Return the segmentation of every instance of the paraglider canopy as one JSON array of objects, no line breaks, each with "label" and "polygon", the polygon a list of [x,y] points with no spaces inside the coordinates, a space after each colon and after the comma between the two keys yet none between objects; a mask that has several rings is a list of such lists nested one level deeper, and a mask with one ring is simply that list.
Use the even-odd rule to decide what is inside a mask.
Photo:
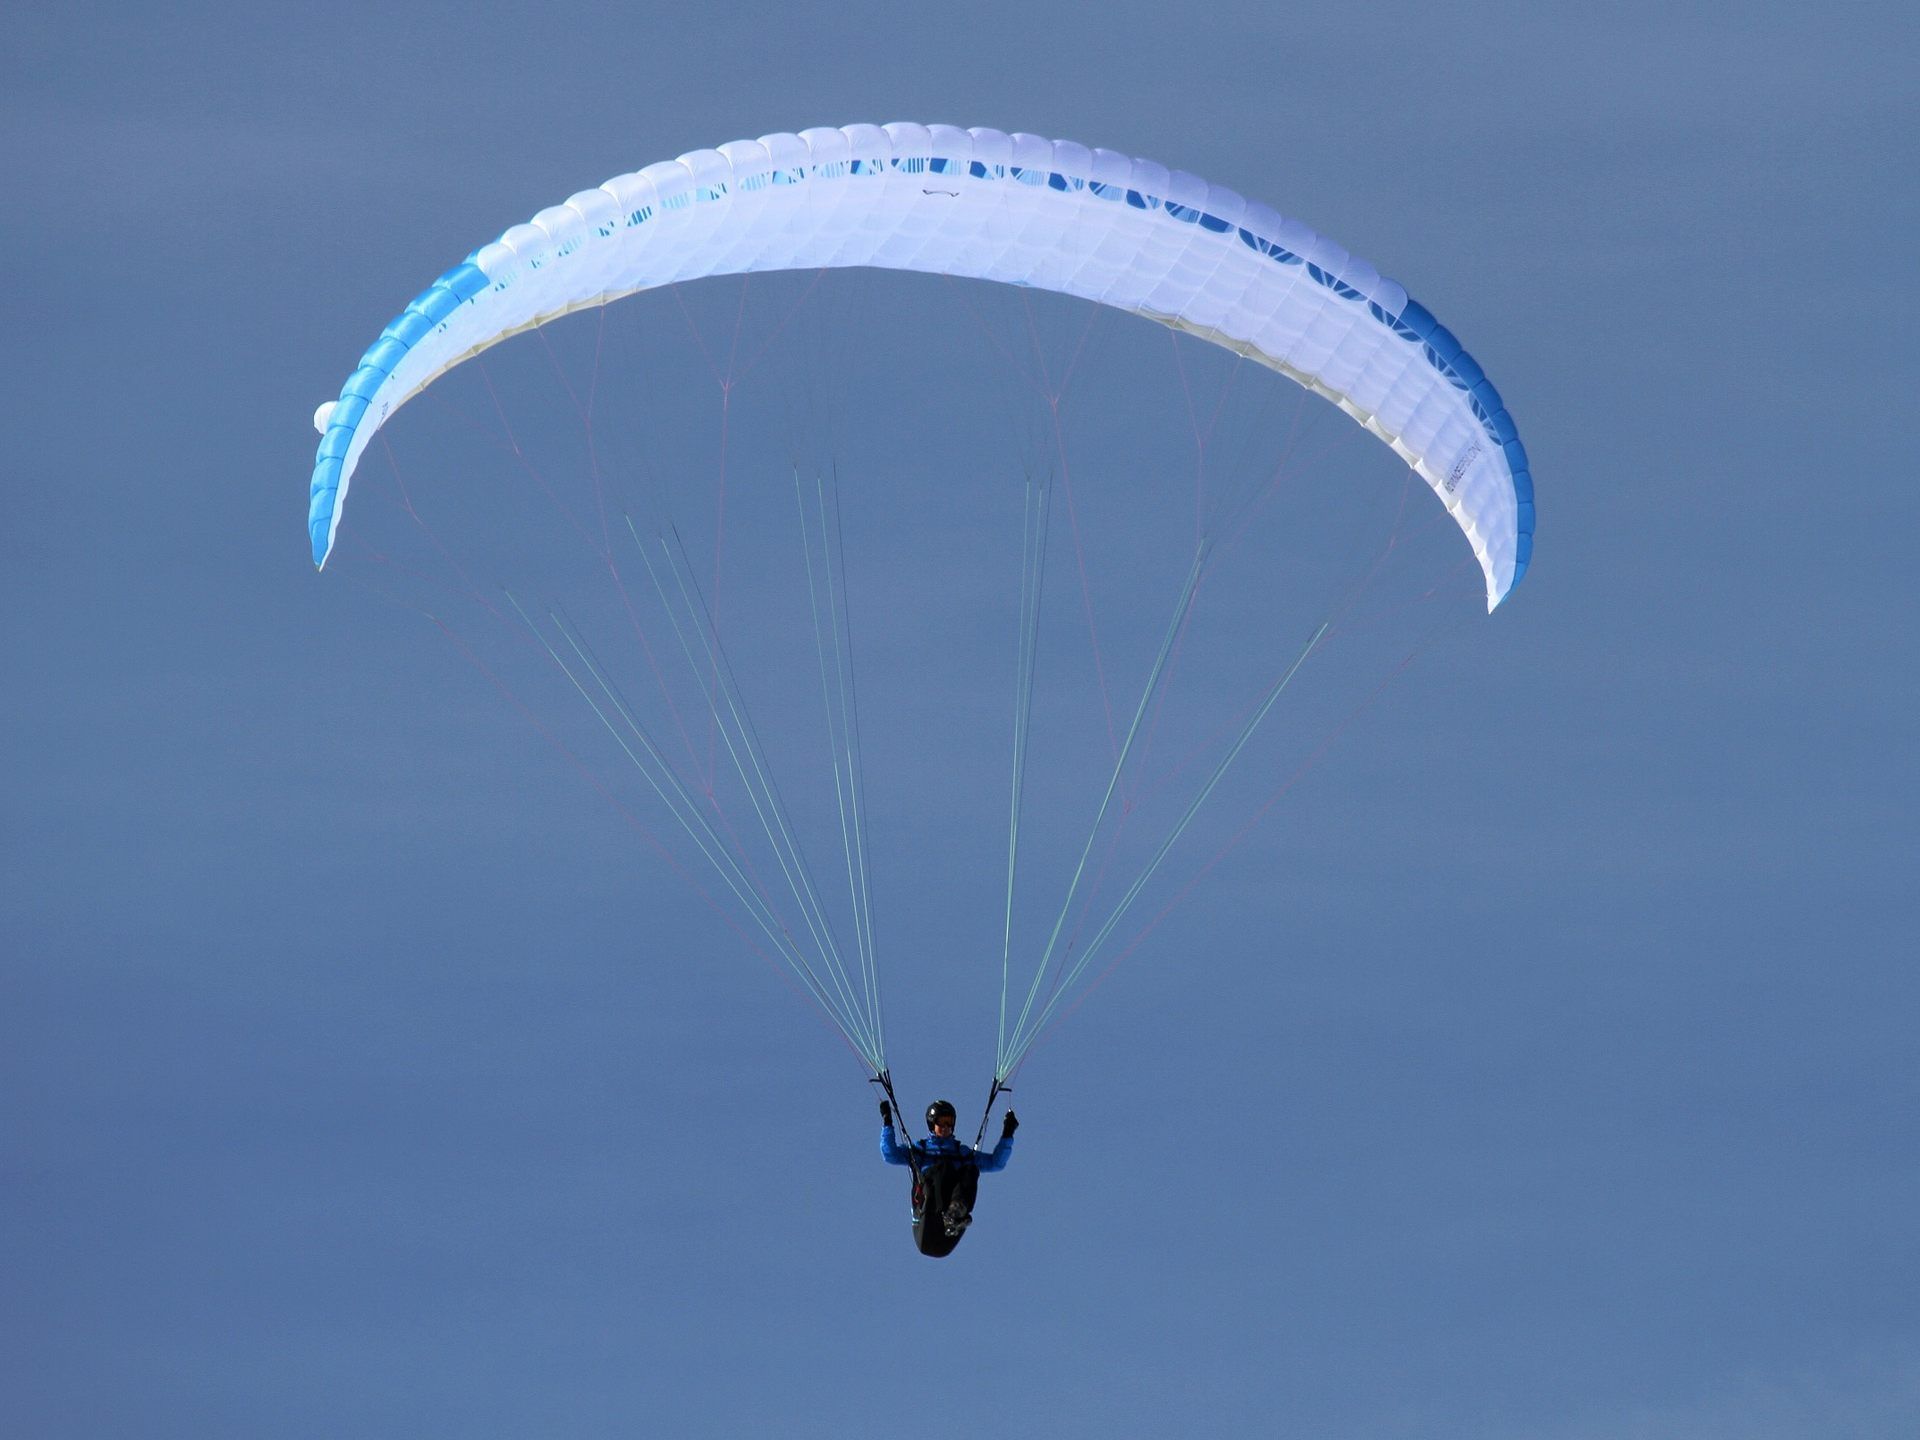
[{"label": "paraglider canopy", "polygon": [[586,306],[697,277],[785,269],[868,266],[983,278],[1074,295],[1154,319],[1250,357],[1323,395],[1388,445],[1424,478],[1467,538],[1483,572],[1491,610],[1523,576],[1531,554],[1534,503],[1525,452],[1498,392],[1452,334],[1398,284],[1302,224],[1199,177],[1115,152],[1023,134],[899,123],[768,135],[682,155],[579,193],[479,249],[415,298],[362,357],[330,412],[315,416],[323,431],[312,476],[309,525],[315,563],[323,567],[333,546],[351,478],[368,440],[394,411],[445,371],[510,335]]}]

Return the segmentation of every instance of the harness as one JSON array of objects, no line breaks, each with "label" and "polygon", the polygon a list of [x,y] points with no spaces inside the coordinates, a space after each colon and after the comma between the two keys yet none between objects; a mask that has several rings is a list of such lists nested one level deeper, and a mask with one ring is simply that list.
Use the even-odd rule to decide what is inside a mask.
[{"label": "harness", "polygon": [[[921,1171],[919,1150],[894,1091],[889,1071],[883,1068],[867,1082],[880,1086],[891,1106],[901,1133],[907,1142],[908,1163],[912,1177],[912,1204],[916,1214],[921,1210],[925,1195],[925,1183]],[[992,1083],[973,1146],[976,1152],[982,1141],[994,1102],[1001,1093],[1011,1093],[1011,1086],[1005,1085],[997,1075]]]}]

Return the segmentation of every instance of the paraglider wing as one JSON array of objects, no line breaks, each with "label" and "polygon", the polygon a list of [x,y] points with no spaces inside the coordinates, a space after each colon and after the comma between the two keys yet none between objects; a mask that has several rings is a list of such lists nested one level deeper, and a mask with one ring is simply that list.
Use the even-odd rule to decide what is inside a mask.
[{"label": "paraglider wing", "polygon": [[979,278],[1056,291],[1142,315],[1246,355],[1326,397],[1392,448],[1427,481],[1467,538],[1484,574],[1489,610],[1506,596],[1528,568],[1533,532],[1532,486],[1524,450],[1498,393],[1456,339],[1398,285],[1301,224],[1197,177],[1107,150],[993,130],[896,124],[778,134],[692,153],[610,180],[516,226],[435,280],[380,334],[333,402],[315,413],[321,436],[312,479],[309,526],[316,566],[326,564],[358,459],[381,423],[439,375],[506,337],[578,309],[687,279],[749,272],[867,266]]}]

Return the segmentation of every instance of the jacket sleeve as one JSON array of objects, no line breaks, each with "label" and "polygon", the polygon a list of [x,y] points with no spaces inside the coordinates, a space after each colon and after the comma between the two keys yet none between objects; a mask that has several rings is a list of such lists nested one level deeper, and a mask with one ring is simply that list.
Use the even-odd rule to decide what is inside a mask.
[{"label": "jacket sleeve", "polygon": [[976,1151],[978,1167],[981,1173],[993,1173],[1004,1169],[1009,1162],[1014,1144],[1014,1137],[1006,1136],[1001,1139],[990,1154],[980,1154]]},{"label": "jacket sleeve", "polygon": [[880,1139],[880,1153],[885,1163],[898,1166],[909,1166],[911,1162],[909,1149],[897,1144],[893,1127],[889,1124],[882,1127]]}]

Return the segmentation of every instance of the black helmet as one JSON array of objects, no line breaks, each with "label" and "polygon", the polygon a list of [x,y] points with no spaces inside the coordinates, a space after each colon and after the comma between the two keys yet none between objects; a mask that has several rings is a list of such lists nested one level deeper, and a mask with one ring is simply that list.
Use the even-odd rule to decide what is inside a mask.
[{"label": "black helmet", "polygon": [[957,1112],[953,1104],[946,1100],[936,1100],[927,1107],[926,1122],[929,1130],[933,1129],[937,1118],[943,1118],[951,1125],[957,1120]]}]

